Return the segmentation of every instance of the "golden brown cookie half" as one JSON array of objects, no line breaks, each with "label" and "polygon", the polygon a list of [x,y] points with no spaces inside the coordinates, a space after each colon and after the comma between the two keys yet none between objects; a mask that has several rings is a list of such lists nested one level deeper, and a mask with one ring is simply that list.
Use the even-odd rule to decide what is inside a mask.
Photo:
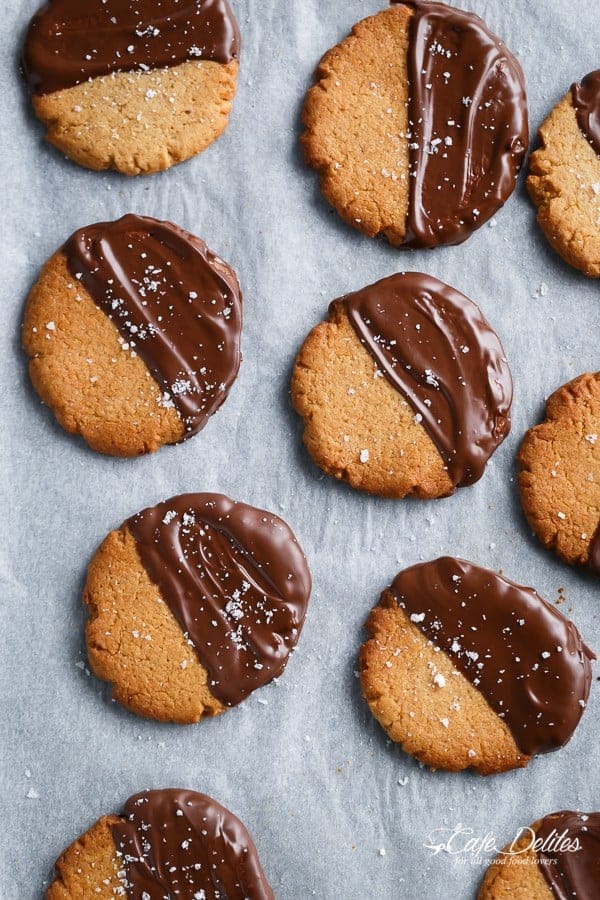
[{"label": "golden brown cookie half", "polygon": [[304,441],[315,462],[327,473],[367,492],[397,499],[409,495],[426,498],[447,496],[458,486],[472,484],[482,476],[488,459],[509,431],[513,381],[499,340],[473,302],[441,281],[419,273],[399,273],[331,303],[327,320],[313,329],[298,352],[290,392],[294,406],[304,421]]},{"label": "golden brown cookie half", "polygon": [[221,713],[282,673],[299,638],[311,589],[310,573],[303,553],[289,527],[277,516],[215,494],[186,494],[142,511],[107,536],[89,567],[84,596],[90,615],[86,630],[88,656],[95,675],[112,684],[114,699],[141,716],[186,724]]},{"label": "golden brown cookie half", "polygon": [[139,0],[133,5],[125,0],[87,0],[84,11],[79,0],[51,0],[32,18],[25,43],[23,64],[37,117],[47,126],[47,140],[80,165],[97,170],[112,168],[129,175],[161,171],[204,150],[225,130],[236,88],[240,42],[239,28],[227,0],[170,0],[157,6],[156,0]]},{"label": "golden brown cookie half", "polygon": [[130,214],[115,222],[98,223],[77,231],[47,262],[27,301],[23,329],[23,345],[30,358],[29,371],[35,389],[67,431],[81,435],[95,451],[120,456],[132,456],[154,451],[164,444],[181,442],[198,432],[223,403],[239,371],[242,318],[241,291],[234,271],[198,238],[169,223]]},{"label": "golden brown cookie half", "polygon": [[597,112],[600,107],[600,70],[588,74],[580,83],[573,84],[570,90],[551,112],[540,129],[541,147],[530,156],[530,172],[527,182],[529,192],[537,208],[538,223],[555,251],[568,263],[591,277],[600,277],[600,119]]},{"label": "golden brown cookie half", "polygon": [[373,714],[393,740],[401,744],[403,750],[432,768],[456,771],[471,767],[483,776],[525,766],[534,754],[558,749],[569,740],[583,712],[590,689],[592,652],[586,647],[574,625],[530,589],[521,587],[490,571],[454,558],[442,558],[401,571],[372,612],[366,625],[369,636],[360,652],[360,677],[364,694]]},{"label": "golden brown cookie half", "polygon": [[600,878],[600,813],[582,813],[562,811],[547,816],[528,827],[521,828],[513,840],[495,859],[486,874],[478,895],[478,900],[549,900],[558,897],[577,897],[583,900],[596,897]]},{"label": "golden brown cookie half", "polygon": [[323,194],[346,222],[370,237],[382,235],[395,246],[425,247],[460,243],[492,216],[512,193],[528,142],[527,108],[523,73],[516,59],[476,15],[436,2],[411,2],[407,0],[355,24],[350,35],[325,55],[317,68],[314,85],[308,92],[303,113],[304,130],[301,140],[306,162],[319,173]]},{"label": "golden brown cookie half", "polygon": [[147,898],[166,894],[188,900],[226,895],[231,900],[274,900],[274,896],[260,863],[256,848],[246,828],[234,814],[206,795],[184,789],[167,789],[141,792],[126,801],[123,815],[109,815],[102,818],[63,852],[56,863],[56,878],[46,892],[46,900],[107,900],[114,897]]},{"label": "golden brown cookie half", "polygon": [[544,545],[554,550],[565,563],[585,566],[596,575],[600,573],[600,373],[582,375],[557,390],[547,401],[545,422],[528,430],[518,453],[520,494],[527,520]]}]

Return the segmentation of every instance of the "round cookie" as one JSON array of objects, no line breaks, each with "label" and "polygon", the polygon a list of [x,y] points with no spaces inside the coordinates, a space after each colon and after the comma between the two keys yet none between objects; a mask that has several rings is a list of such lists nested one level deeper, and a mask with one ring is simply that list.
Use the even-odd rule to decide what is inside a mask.
[{"label": "round cookie", "polygon": [[355,24],[350,35],[323,57],[316,71],[314,86],[308,91],[303,113],[304,130],[301,141],[306,162],[319,173],[322,193],[346,222],[372,238],[382,234],[393,246],[426,247],[460,243],[492,217],[512,193],[528,143],[528,117],[523,73],[517,60],[477,15],[437,2],[407,0]]},{"label": "round cookie", "polygon": [[538,223],[555,251],[568,263],[591,277],[600,277],[600,69],[585,76],[580,83],[575,83],[551,112],[539,131],[541,146],[530,157],[527,187],[536,206]]},{"label": "round cookie", "polygon": [[306,559],[290,528],[278,516],[216,494],[185,494],[139,512],[107,536],[90,565],[83,598],[90,614],[85,633],[90,666],[98,677],[112,684],[114,699],[141,716],[185,724],[219,714],[244,700],[251,692],[281,675],[301,633],[310,593],[311,579]]},{"label": "round cookie", "polygon": [[531,588],[522,587],[492,572],[458,559],[445,557],[402,570],[371,613],[366,626],[369,637],[360,650],[360,675],[363,693],[375,718],[402,749],[433,769],[457,771],[472,767],[480,774],[486,775],[526,766],[533,755],[555,750],[567,743],[581,718],[590,691],[592,654],[575,627]]},{"label": "round cookie", "polygon": [[459,486],[472,484],[482,476],[487,460],[509,432],[512,380],[500,341],[473,302],[438,279],[419,273],[399,273],[332,302],[327,320],[314,328],[303,344],[296,359],[291,388],[292,402],[304,421],[304,441],[315,462],[329,474],[367,492],[393,498],[413,495],[423,498],[448,496]]},{"label": "round cookie", "polygon": [[183,789],[165,789],[142,792],[133,796],[126,802],[123,815],[107,815],[102,818],[63,852],[56,862],[56,879],[47,889],[46,900],[88,900],[92,897],[107,900],[116,896],[131,898],[176,897],[180,900],[217,900],[220,896],[233,900],[274,900],[274,895],[261,866],[256,848],[246,828],[236,816],[206,795]]},{"label": "round cookie", "polygon": [[525,435],[518,454],[520,495],[527,520],[544,545],[553,549],[564,562],[585,567],[596,575],[600,574],[600,372],[580,376],[554,392],[546,402],[546,419],[542,424],[532,427]]},{"label": "round cookie", "polygon": [[238,25],[227,0],[135,0],[87,0],[83,10],[81,0],[50,0],[33,18],[28,29],[23,56],[23,67],[32,97],[35,113],[47,128],[46,139],[78,164],[97,170],[114,169],[128,175],[161,171],[203,151],[225,130],[236,88],[240,42]]},{"label": "round cookie", "polygon": [[164,444],[178,443],[197,433],[222,404],[237,375],[241,359],[242,297],[235,272],[199,239],[172,224],[130,214],[117,221],[95,224],[77,231],[45,265],[27,300],[23,329],[23,345],[30,358],[29,371],[35,389],[67,431],[81,435],[94,450],[112,455],[133,456],[154,451]]},{"label": "round cookie", "polygon": [[547,816],[524,829],[519,829],[519,834],[495,859],[486,874],[478,894],[478,900],[512,900],[519,897],[528,900],[552,900],[576,897],[580,900],[595,900],[600,882],[600,812],[586,814],[569,811],[562,811]]}]

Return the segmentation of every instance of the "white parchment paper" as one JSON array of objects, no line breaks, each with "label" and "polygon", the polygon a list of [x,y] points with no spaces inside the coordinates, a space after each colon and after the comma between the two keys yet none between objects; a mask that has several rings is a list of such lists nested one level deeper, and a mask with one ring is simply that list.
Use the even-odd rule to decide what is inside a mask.
[{"label": "white parchment paper", "polygon": [[[343,4],[309,0],[234,0],[244,40],[240,88],[228,132],[206,153],[161,175],[134,179],[84,171],[44,144],[18,73],[18,56],[25,27],[40,0],[3,0],[0,39],[1,288],[0,369],[3,514],[0,518],[1,618],[0,896],[5,900],[40,898],[58,852],[104,813],[118,811],[129,794],[147,787],[184,786],[209,793],[237,813],[250,829],[279,900],[393,898],[451,900],[473,898],[491,852],[478,861],[425,848],[433,831],[462,823],[480,837],[491,831],[499,846],[540,815],[562,808],[599,808],[599,694],[596,685],[579,730],[565,750],[534,760],[527,770],[491,778],[428,772],[388,741],[362,700],[355,673],[364,617],[400,567],[444,553],[463,556],[536,588],[551,601],[564,586],[568,612],[591,645],[600,650],[599,583],[562,565],[533,539],[521,513],[515,482],[514,456],[522,435],[541,415],[545,396],[582,371],[599,369],[600,286],[571,270],[552,253],[538,229],[522,183],[495,221],[458,248],[403,254],[348,229],[320,197],[314,175],[303,167],[298,148],[300,105],[320,55],[347,33],[354,22],[382,7],[378,0],[348,0]],[[19,333],[24,300],[41,264],[75,228],[132,211],[172,220],[200,235],[238,270],[245,296],[244,363],[228,402],[197,438],[138,461],[103,458],[61,431],[29,386]],[[178,492],[212,489],[277,512],[288,520],[309,556],[315,588],[302,640],[283,678],[222,717],[193,727],[164,726],[135,717],[111,702],[108,691],[85,668],[81,592],[87,564],[105,533],[139,509]],[[287,383],[295,354],[307,331],[324,316],[329,300],[403,268],[425,271],[442,278],[477,301],[503,340],[516,382],[512,432],[477,485],[439,502],[394,502],[368,498],[319,474],[301,445],[301,426],[290,407]],[[528,80],[532,133],[573,81],[600,65],[597,5],[587,0],[470,0],[457,4],[481,14],[521,59]]]}]

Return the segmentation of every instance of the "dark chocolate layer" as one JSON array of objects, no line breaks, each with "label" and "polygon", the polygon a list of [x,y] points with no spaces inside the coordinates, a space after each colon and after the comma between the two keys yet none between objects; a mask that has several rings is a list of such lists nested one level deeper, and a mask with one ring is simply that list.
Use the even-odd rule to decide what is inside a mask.
[{"label": "dark chocolate layer", "polygon": [[574,625],[530,588],[520,586],[488,570],[458,559],[445,557],[406,569],[397,576],[390,591],[410,619],[428,639],[448,655],[458,670],[483,694],[490,706],[509,728],[519,749],[528,755],[556,750],[569,740],[586,706],[592,677],[590,660],[595,658]]},{"label": "dark chocolate layer", "polygon": [[596,154],[600,156],[600,70],[595,70],[584,77],[580,83],[574,83],[571,87],[571,94],[573,105],[575,109],[578,123],[580,129],[593,148]]},{"label": "dark chocolate layer", "polygon": [[170,223],[128,214],[118,221],[95,224],[77,231],[62,248],[73,276],[83,284],[98,307],[107,314],[124,339],[123,347],[140,355],[164,391],[162,402],[165,406],[176,406],[185,426],[184,439],[198,432],[224,401],[238,373],[241,359],[242,300],[238,281],[233,270],[210,250],[203,241]]},{"label": "dark chocolate layer", "polygon": [[281,674],[301,632],[311,588],[311,577],[305,557],[289,527],[274,514],[231,500],[220,494],[185,494],[142,511],[127,522],[146,570],[194,647],[199,660],[209,673],[209,689],[226,706],[237,705],[254,690]]},{"label": "dark chocolate layer", "polygon": [[48,94],[115,72],[172,67],[189,60],[202,60],[227,63],[239,57],[240,37],[238,25],[227,0],[50,0],[33,16],[26,38],[23,56],[23,67],[31,92],[38,94]]},{"label": "dark chocolate layer", "polygon": [[477,15],[437,2],[401,0],[414,9],[410,25],[409,66],[409,151],[410,193],[407,246],[422,247],[460,243],[485,222],[502,206],[512,192],[528,145],[528,114],[523,72],[517,60]]},{"label": "dark chocolate layer", "polygon": [[113,837],[117,850],[123,859],[126,895],[134,900],[163,900],[170,898],[187,900],[274,900],[274,895],[261,867],[256,848],[247,830],[237,817],[206,795],[183,789],[168,789],[143,792],[131,797],[125,805],[125,818],[112,827]]},{"label": "dark chocolate layer", "polygon": [[454,486],[471,484],[481,477],[488,459],[510,430],[509,415],[512,397],[512,380],[501,344],[476,305],[459,292],[435,278],[419,273],[403,273],[392,276],[342,298],[349,319],[358,336],[390,382],[408,401],[439,450]]}]

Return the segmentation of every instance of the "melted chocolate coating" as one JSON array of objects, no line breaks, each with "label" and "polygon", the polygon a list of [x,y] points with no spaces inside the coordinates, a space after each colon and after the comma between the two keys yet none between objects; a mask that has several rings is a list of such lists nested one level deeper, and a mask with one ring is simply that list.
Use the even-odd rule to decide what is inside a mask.
[{"label": "melted chocolate coating", "polygon": [[275,515],[216,494],[187,494],[178,496],[141,512],[126,522],[136,541],[143,565],[194,647],[199,660],[209,673],[209,687],[214,696],[227,706],[236,705],[252,692],[281,674],[301,632],[311,588],[311,577],[305,557],[289,527]]},{"label": "melted chocolate coating", "polygon": [[580,719],[590,691],[592,673],[590,662],[595,656],[584,643],[575,626],[530,588],[520,586],[490,571],[458,559],[445,557],[406,569],[397,576],[390,589],[399,605],[429,640],[448,655],[458,670],[483,694],[490,706],[509,728],[519,749],[528,756],[557,749],[567,743]]},{"label": "melted chocolate coating", "polygon": [[226,64],[239,57],[240,37],[238,25],[227,0],[84,0],[49,0],[32,19],[26,38],[23,56],[23,69],[31,91],[37,94],[49,94],[113,72],[173,67],[189,60],[206,60]]},{"label": "melted chocolate coating", "polygon": [[274,900],[274,895],[261,867],[256,848],[245,826],[229,811],[206,795],[183,789],[169,789],[143,792],[131,797],[125,805],[125,818],[111,828],[117,850],[123,857],[126,876],[126,895],[134,900],[165,900],[170,897],[180,900]]},{"label": "melted chocolate coating", "polygon": [[165,406],[176,406],[185,427],[183,439],[196,434],[224,401],[238,373],[241,359],[240,344],[242,317],[241,293],[235,273],[226,263],[210,251],[203,241],[170,223],[128,214],[116,222],[99,223],[77,231],[62,248],[73,276],[83,284],[96,304],[114,323],[128,347],[142,358],[164,391],[162,402]]},{"label": "melted chocolate coating", "polygon": [[406,246],[421,247],[460,243],[494,215],[511,194],[528,145],[528,115],[523,72],[517,60],[477,15],[440,3],[421,0],[400,0],[415,10],[410,22],[409,69],[409,152],[410,198]]},{"label": "melted chocolate coating", "polygon": [[600,156],[600,70],[595,70],[584,77],[580,83],[574,83],[571,87],[572,102],[576,112],[577,120],[580,129],[593,148],[596,154]]},{"label": "melted chocolate coating", "polygon": [[[546,841],[548,845],[538,851],[538,857],[544,864],[539,867],[553,894],[559,900],[597,900],[600,887],[600,812],[585,814],[567,811],[552,814],[544,818],[536,830],[536,837]],[[578,849],[567,849],[570,843],[572,848],[577,840]],[[564,842],[559,838],[566,832]]]},{"label": "melted chocolate coating", "polygon": [[475,304],[457,291],[435,278],[419,273],[402,273],[387,278],[342,298],[348,317],[360,340],[371,354],[388,380],[409,402],[437,447],[455,486],[472,484],[481,477],[488,459],[510,430],[509,414],[512,397],[512,380],[501,344]]}]

